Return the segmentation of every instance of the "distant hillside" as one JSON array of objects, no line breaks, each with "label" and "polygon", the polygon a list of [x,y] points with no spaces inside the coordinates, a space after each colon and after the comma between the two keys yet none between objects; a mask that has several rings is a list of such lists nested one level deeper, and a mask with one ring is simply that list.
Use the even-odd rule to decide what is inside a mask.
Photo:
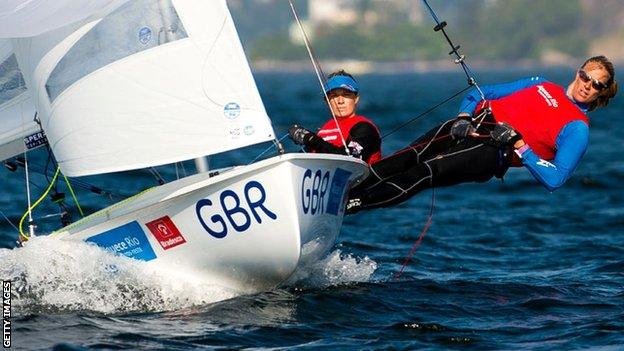
[{"label": "distant hillside", "polygon": [[[455,41],[462,45],[463,50],[474,60],[530,60],[546,63],[566,63],[577,62],[579,58],[602,52],[617,62],[624,62],[624,0],[431,0],[431,4],[438,12],[439,17],[449,23],[448,30]],[[354,24],[308,27],[309,34],[313,39],[313,47],[321,60],[342,60],[349,59],[380,62],[425,61],[445,58],[449,51],[441,34],[432,32],[433,22],[427,12],[421,23],[400,21],[400,17],[387,13],[383,16],[372,16],[378,21],[370,21],[370,9],[376,9],[371,4],[381,0],[352,0],[348,3],[363,7],[357,11],[363,17]],[[307,58],[304,47],[290,41],[289,30],[293,20],[287,0],[227,0],[232,12],[248,55],[255,60],[303,60]],[[302,18],[307,18],[308,1],[297,0],[296,3]],[[382,0],[386,4],[404,4],[404,0]]]}]

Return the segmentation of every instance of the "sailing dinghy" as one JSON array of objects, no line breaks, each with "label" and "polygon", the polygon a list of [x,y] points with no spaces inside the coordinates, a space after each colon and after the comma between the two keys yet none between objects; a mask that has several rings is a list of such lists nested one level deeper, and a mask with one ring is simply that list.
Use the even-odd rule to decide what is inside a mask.
[{"label": "sailing dinghy", "polygon": [[[275,140],[275,135],[256,86],[231,17],[224,0],[54,0],[4,0],[0,8],[0,78],[0,96],[0,117],[16,123],[2,126],[0,137],[0,155],[5,159],[48,142],[63,175],[75,177],[131,170],[173,163]],[[78,240],[93,243],[113,253],[145,261],[157,270],[247,292],[267,290],[283,282],[302,264],[319,259],[330,250],[341,228],[347,191],[353,183],[365,175],[368,169],[365,163],[352,157],[315,154],[285,154],[220,172],[201,173],[153,188],[100,211],[53,233],[59,240]]]}]

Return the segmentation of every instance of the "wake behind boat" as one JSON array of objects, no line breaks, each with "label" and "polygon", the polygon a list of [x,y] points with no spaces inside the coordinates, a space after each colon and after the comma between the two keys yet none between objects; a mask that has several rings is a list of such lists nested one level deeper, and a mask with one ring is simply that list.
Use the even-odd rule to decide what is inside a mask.
[{"label": "wake behind boat", "polygon": [[[11,14],[0,32],[0,37],[9,38],[0,44],[0,73],[11,82],[0,96],[0,117],[8,121],[0,132],[0,154],[6,159],[48,143],[62,173],[74,177],[123,171],[173,163],[275,140],[275,134],[258,92],[225,1],[172,0],[99,0],[86,4],[77,0],[52,2],[13,0],[0,11]],[[145,261],[157,269],[248,292],[266,290],[284,281],[304,262],[317,260],[330,250],[340,230],[348,188],[367,173],[367,164],[352,157],[314,154],[287,154],[225,171],[199,174],[151,189],[98,212],[54,233],[55,238],[90,242],[114,253]]]}]

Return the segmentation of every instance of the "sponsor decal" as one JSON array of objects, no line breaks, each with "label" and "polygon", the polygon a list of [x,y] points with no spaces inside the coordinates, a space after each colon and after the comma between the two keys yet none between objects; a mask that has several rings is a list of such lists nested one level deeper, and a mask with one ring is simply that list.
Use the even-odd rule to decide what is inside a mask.
[{"label": "sponsor decal", "polygon": [[152,35],[153,33],[151,28],[147,26],[146,26],[139,28],[138,34],[138,38],[140,43],[145,46],[146,45],[151,41]]},{"label": "sponsor decal", "polygon": [[255,130],[253,126],[251,125],[249,125],[244,128],[244,134],[248,136],[254,134]]},{"label": "sponsor decal", "polygon": [[91,237],[85,241],[91,242],[111,253],[122,255],[138,260],[149,261],[157,257],[147,238],[143,230],[137,221],[134,221]]},{"label": "sponsor decal", "polygon": [[352,152],[352,156],[359,157],[360,157],[362,150],[363,152],[363,147],[358,143],[354,141],[350,141],[348,145],[348,147]]},{"label": "sponsor decal", "polygon": [[347,184],[349,179],[352,173],[340,168],[337,168],[332,180],[331,185],[329,191],[329,199],[327,204],[327,208],[326,212],[334,215],[338,215],[339,210],[342,210],[345,199]]},{"label": "sponsor decal", "polygon": [[241,134],[241,129],[237,127],[236,127],[229,129],[229,134],[230,138],[234,139],[238,138]]},{"label": "sponsor decal", "polygon": [[225,117],[229,119],[233,119],[237,118],[240,114],[241,113],[241,109],[239,104],[235,102],[230,102],[224,106],[224,113]]},{"label": "sponsor decal", "polygon": [[536,163],[536,164],[543,167],[550,168],[555,168],[556,170],[556,166],[548,161],[541,159]]},{"label": "sponsor decal", "polygon": [[252,216],[259,225],[266,219],[277,220],[277,215],[265,205],[267,194],[265,189],[261,183],[257,181],[250,181],[245,184],[242,196],[233,190],[227,189],[223,191],[219,194],[219,203],[214,205],[211,199],[201,199],[196,204],[196,214],[199,221],[202,226],[209,234],[218,239],[226,237],[232,229],[238,232],[246,232],[254,223]]},{"label": "sponsor decal", "polygon": [[538,93],[545,99],[548,106],[557,108],[558,106],[558,101],[550,95],[551,94],[547,91],[543,85],[537,85]]},{"label": "sponsor decal", "polygon": [[11,321],[11,315],[12,311],[11,302],[11,298],[12,282],[7,280],[2,280],[2,309],[3,343],[3,348],[11,348],[11,334],[12,330]]},{"label": "sponsor decal", "polygon": [[29,150],[48,143],[47,137],[43,131],[41,131],[25,137],[23,138],[24,142],[26,146]]},{"label": "sponsor decal", "polygon": [[169,216],[164,216],[153,221],[146,223],[146,227],[151,231],[154,236],[158,241],[164,250],[167,250],[176,246],[186,243],[186,241],[174,223]]}]

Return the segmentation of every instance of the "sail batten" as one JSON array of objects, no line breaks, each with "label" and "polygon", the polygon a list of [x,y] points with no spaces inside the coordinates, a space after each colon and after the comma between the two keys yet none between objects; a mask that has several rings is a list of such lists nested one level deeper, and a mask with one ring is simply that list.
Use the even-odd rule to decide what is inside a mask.
[{"label": "sail batten", "polygon": [[[224,1],[183,0],[134,0],[123,5],[104,17],[78,27],[74,24],[40,36],[17,40],[19,62],[25,62],[29,70],[25,75],[30,81],[44,130],[63,173],[70,176],[78,176],[135,169],[186,160],[201,156],[218,153],[274,139],[274,132],[257,89],[230,14]],[[59,43],[49,48],[51,42]]]}]

